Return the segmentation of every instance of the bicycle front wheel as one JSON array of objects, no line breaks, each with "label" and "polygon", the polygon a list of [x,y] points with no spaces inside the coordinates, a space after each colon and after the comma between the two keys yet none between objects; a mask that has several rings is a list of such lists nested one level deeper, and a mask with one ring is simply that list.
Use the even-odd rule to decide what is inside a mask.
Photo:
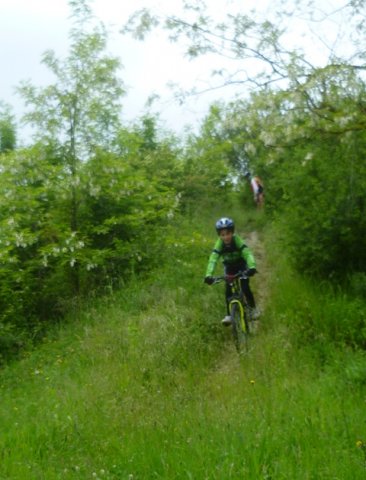
[{"label": "bicycle front wheel", "polygon": [[240,353],[247,349],[248,336],[249,332],[249,326],[245,314],[244,309],[242,304],[238,302],[234,302],[232,306],[231,313],[231,320],[233,337],[235,346],[239,354]]}]

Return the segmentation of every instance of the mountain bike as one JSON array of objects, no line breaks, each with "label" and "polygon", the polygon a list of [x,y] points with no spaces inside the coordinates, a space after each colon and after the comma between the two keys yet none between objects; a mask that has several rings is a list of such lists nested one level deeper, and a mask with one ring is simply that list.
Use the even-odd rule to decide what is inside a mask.
[{"label": "mountain bike", "polygon": [[224,281],[230,286],[232,294],[228,300],[229,304],[229,310],[231,321],[232,332],[235,346],[238,353],[241,353],[247,349],[248,345],[248,337],[250,333],[250,328],[252,320],[251,315],[251,310],[243,293],[240,280],[249,278],[243,270],[234,275],[226,275],[215,277],[213,277],[213,284],[220,283]]}]

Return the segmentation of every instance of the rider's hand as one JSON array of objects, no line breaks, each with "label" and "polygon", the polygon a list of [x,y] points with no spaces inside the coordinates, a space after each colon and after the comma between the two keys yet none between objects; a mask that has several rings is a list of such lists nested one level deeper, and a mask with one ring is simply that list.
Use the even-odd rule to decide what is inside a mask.
[{"label": "rider's hand", "polygon": [[248,272],[246,272],[249,277],[254,276],[257,272],[256,268],[251,268],[246,271]]},{"label": "rider's hand", "polygon": [[215,282],[214,281],[213,277],[209,276],[206,276],[204,280],[205,283],[209,285],[211,285]]}]

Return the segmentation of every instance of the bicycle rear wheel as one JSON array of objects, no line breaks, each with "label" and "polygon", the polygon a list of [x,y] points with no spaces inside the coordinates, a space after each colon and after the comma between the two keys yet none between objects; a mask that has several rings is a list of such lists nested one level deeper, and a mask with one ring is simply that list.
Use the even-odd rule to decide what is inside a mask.
[{"label": "bicycle rear wheel", "polygon": [[247,349],[247,345],[249,332],[249,325],[243,307],[239,302],[235,302],[232,306],[231,313],[231,318],[232,330],[234,342],[236,349],[239,353]]}]

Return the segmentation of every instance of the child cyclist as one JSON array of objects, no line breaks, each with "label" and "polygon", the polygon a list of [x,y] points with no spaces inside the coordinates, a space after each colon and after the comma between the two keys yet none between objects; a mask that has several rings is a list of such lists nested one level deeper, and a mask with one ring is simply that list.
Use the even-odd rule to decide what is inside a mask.
[{"label": "child cyclist", "polygon": [[[213,273],[220,257],[223,261],[225,274],[235,274],[241,271],[245,271],[248,276],[253,276],[256,272],[256,263],[253,255],[251,251],[240,237],[234,233],[235,229],[234,221],[229,218],[221,218],[216,223],[216,230],[219,237],[216,242],[213,250],[209,258],[204,282],[210,285],[214,282]],[[254,297],[249,284],[249,278],[241,280],[241,286],[249,306],[252,310],[252,319],[258,318],[259,314],[256,308]],[[229,313],[229,299],[231,295],[231,290],[230,285],[226,284],[225,296],[226,300],[226,308],[227,314],[221,322],[225,325],[230,325],[231,321]]]}]

